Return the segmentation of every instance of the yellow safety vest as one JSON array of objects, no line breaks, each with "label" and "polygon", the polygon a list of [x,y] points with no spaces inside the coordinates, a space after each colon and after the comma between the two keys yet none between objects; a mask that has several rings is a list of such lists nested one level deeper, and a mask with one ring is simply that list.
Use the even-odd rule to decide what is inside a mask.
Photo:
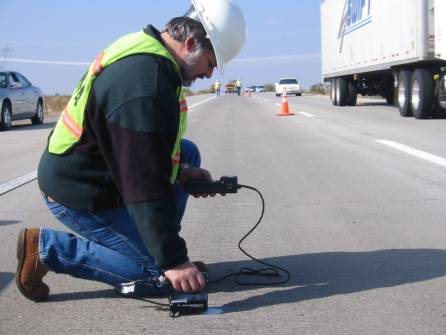
[{"label": "yellow safety vest", "polygon": [[[50,137],[48,149],[50,153],[61,155],[65,153],[79,141],[84,130],[84,125],[85,111],[88,100],[94,81],[104,68],[117,61],[129,55],[145,53],[158,55],[170,59],[179,75],[180,73],[178,65],[165,47],[156,38],[152,37],[142,31],[124,36],[113,43],[107,48],[99,54],[86,73],[77,85],[67,105],[63,111]],[[180,162],[180,141],[187,128],[187,113],[188,109],[183,90],[179,85],[177,92],[179,98],[180,114],[180,118],[179,127],[174,147],[171,155],[172,161],[172,172],[170,180],[173,184],[177,175]]]}]

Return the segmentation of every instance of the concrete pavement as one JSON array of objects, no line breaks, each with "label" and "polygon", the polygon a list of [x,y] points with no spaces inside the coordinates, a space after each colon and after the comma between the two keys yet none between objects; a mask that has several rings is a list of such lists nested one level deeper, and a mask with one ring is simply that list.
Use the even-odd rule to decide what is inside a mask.
[{"label": "concrete pavement", "polygon": [[[14,284],[16,236],[20,228],[27,226],[48,226],[63,229],[42,205],[35,180],[0,197],[0,334],[69,334],[139,334],[143,333],[200,334],[443,334],[446,327],[446,233],[444,225],[446,210],[446,171],[444,167],[382,145],[376,139],[393,140],[445,158],[444,131],[446,120],[421,121],[400,118],[395,109],[374,101],[365,101],[355,108],[339,109],[330,105],[326,97],[289,97],[290,107],[296,115],[292,117],[278,117],[280,99],[270,94],[258,94],[253,97],[223,96],[198,106],[190,111],[187,137],[195,141],[201,149],[203,165],[217,178],[222,175],[238,175],[240,183],[257,187],[265,197],[266,211],[260,227],[242,244],[248,252],[259,259],[287,268],[293,276],[288,283],[275,287],[239,286],[230,279],[209,287],[210,313],[170,319],[167,312],[144,302],[119,297],[106,285],[50,273],[45,279],[52,291],[49,302],[35,304],[21,296]],[[208,262],[211,280],[244,267],[260,268],[237,249],[237,242],[256,222],[260,214],[260,200],[254,192],[242,189],[238,194],[210,199],[191,199],[184,221],[182,235],[187,240],[191,259]],[[35,169],[37,148],[28,159],[10,159],[2,161],[1,170],[12,176],[14,170],[25,173]],[[43,149],[46,132],[36,132],[31,141]],[[19,140],[21,133],[0,133],[0,142],[6,137]]]}]

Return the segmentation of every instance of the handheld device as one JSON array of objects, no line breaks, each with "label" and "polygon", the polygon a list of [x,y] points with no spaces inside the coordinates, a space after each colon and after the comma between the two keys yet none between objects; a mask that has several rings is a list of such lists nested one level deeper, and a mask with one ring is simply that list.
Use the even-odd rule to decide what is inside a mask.
[{"label": "handheld device", "polygon": [[[208,294],[206,288],[200,292],[192,293],[187,293],[175,291],[174,289],[171,289],[169,293],[169,316],[173,317],[177,317],[183,315],[202,313],[208,311]],[[208,280],[207,272],[202,272],[207,282]]]},{"label": "handheld device", "polygon": [[[169,316],[174,317],[185,315],[196,314],[206,312],[208,309],[208,294],[206,289],[199,292],[193,293],[178,292],[172,288],[168,280],[164,276],[160,276],[124,283],[122,283],[115,286],[115,292],[123,296],[134,298],[154,303],[158,305],[169,307]],[[160,287],[165,284],[166,288],[166,291],[160,290],[159,295],[167,292],[169,304],[158,303],[153,301],[147,300],[142,297],[147,296],[154,296],[153,285]],[[208,280],[207,272],[202,272],[207,282]]]},{"label": "handheld device", "polygon": [[202,291],[197,293],[192,294],[188,294],[174,291],[169,296],[169,314],[171,317],[175,317],[183,315],[195,314],[205,312],[208,310],[208,296],[207,292]]},{"label": "handheld device", "polygon": [[193,194],[197,193],[204,194],[208,194],[217,193],[221,194],[232,193],[237,193],[238,185],[237,176],[223,176],[218,180],[213,181],[201,180],[192,180],[184,182],[184,188],[185,192]]},{"label": "handheld device", "polygon": [[[217,283],[230,277],[234,277],[234,281],[239,285],[254,285],[261,286],[278,285],[289,281],[291,274],[284,268],[259,260],[252,256],[243,249],[241,245],[246,238],[257,228],[263,217],[265,208],[265,204],[263,196],[256,188],[246,185],[238,184],[237,176],[223,176],[218,180],[213,181],[199,180],[191,180],[184,183],[183,187],[185,191],[192,194],[235,193],[241,188],[249,189],[258,193],[260,197],[262,206],[260,217],[255,225],[240,240],[238,244],[239,250],[252,260],[268,267],[260,269],[241,268],[238,272],[231,273],[209,282],[206,270],[201,270],[208,283]],[[169,315],[174,318],[183,315],[202,313],[208,311],[208,294],[206,290],[195,293],[185,293],[175,291],[165,277],[161,277],[149,278],[132,282],[119,284],[114,290],[119,294],[152,303],[156,305],[165,306],[169,308]],[[169,304],[161,303],[142,298],[144,290],[150,290],[146,296],[153,296],[154,291],[159,295],[164,293],[168,295]],[[269,280],[260,282],[256,281],[239,281],[239,277],[252,277],[257,276],[269,278],[282,278],[282,279],[271,281]],[[153,289],[153,285],[157,285],[157,291]],[[163,287],[165,290],[159,289]]]}]

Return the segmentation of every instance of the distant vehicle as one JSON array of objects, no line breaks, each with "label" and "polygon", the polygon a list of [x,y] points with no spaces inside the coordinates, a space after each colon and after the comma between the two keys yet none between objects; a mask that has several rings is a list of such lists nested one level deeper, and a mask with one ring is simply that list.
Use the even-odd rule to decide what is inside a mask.
[{"label": "distant vehicle", "polygon": [[225,86],[225,92],[231,94],[236,92],[235,84],[235,80],[232,80],[228,82]]},{"label": "distant vehicle", "polygon": [[255,86],[255,92],[265,92],[265,88],[262,84],[261,86]]},{"label": "distant vehicle", "polygon": [[281,78],[278,83],[275,84],[275,92],[276,96],[281,96],[285,91],[287,95],[294,94],[297,96],[301,96],[302,94],[300,83],[294,78]]},{"label": "distant vehicle", "polygon": [[377,0],[323,0],[321,4],[321,26],[322,74],[324,81],[331,83],[331,101],[334,106],[356,106],[357,95],[380,95],[390,104],[395,103],[399,108],[400,116],[421,119],[446,115],[446,0],[411,0],[399,1]]},{"label": "distant vehicle", "polygon": [[44,117],[44,97],[42,92],[39,87],[34,86],[20,73],[12,71],[2,71],[0,74],[0,104],[1,108],[0,113],[0,130],[6,130],[11,127],[12,121],[26,119],[30,119],[33,124],[39,124],[43,123]]},{"label": "distant vehicle", "polygon": [[244,91],[246,92],[244,93],[254,92],[255,90],[255,86],[247,86]]}]

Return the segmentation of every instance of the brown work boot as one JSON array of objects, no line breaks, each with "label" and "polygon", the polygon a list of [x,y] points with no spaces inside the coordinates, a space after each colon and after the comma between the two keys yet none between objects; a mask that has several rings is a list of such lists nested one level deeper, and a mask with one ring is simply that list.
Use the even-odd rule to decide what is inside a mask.
[{"label": "brown work boot", "polygon": [[40,228],[28,228],[20,230],[17,247],[17,251],[18,265],[16,275],[16,283],[21,293],[30,300],[36,301],[42,301],[47,299],[49,294],[49,287],[41,281],[49,270],[47,266],[40,261],[39,256],[39,242]]}]

